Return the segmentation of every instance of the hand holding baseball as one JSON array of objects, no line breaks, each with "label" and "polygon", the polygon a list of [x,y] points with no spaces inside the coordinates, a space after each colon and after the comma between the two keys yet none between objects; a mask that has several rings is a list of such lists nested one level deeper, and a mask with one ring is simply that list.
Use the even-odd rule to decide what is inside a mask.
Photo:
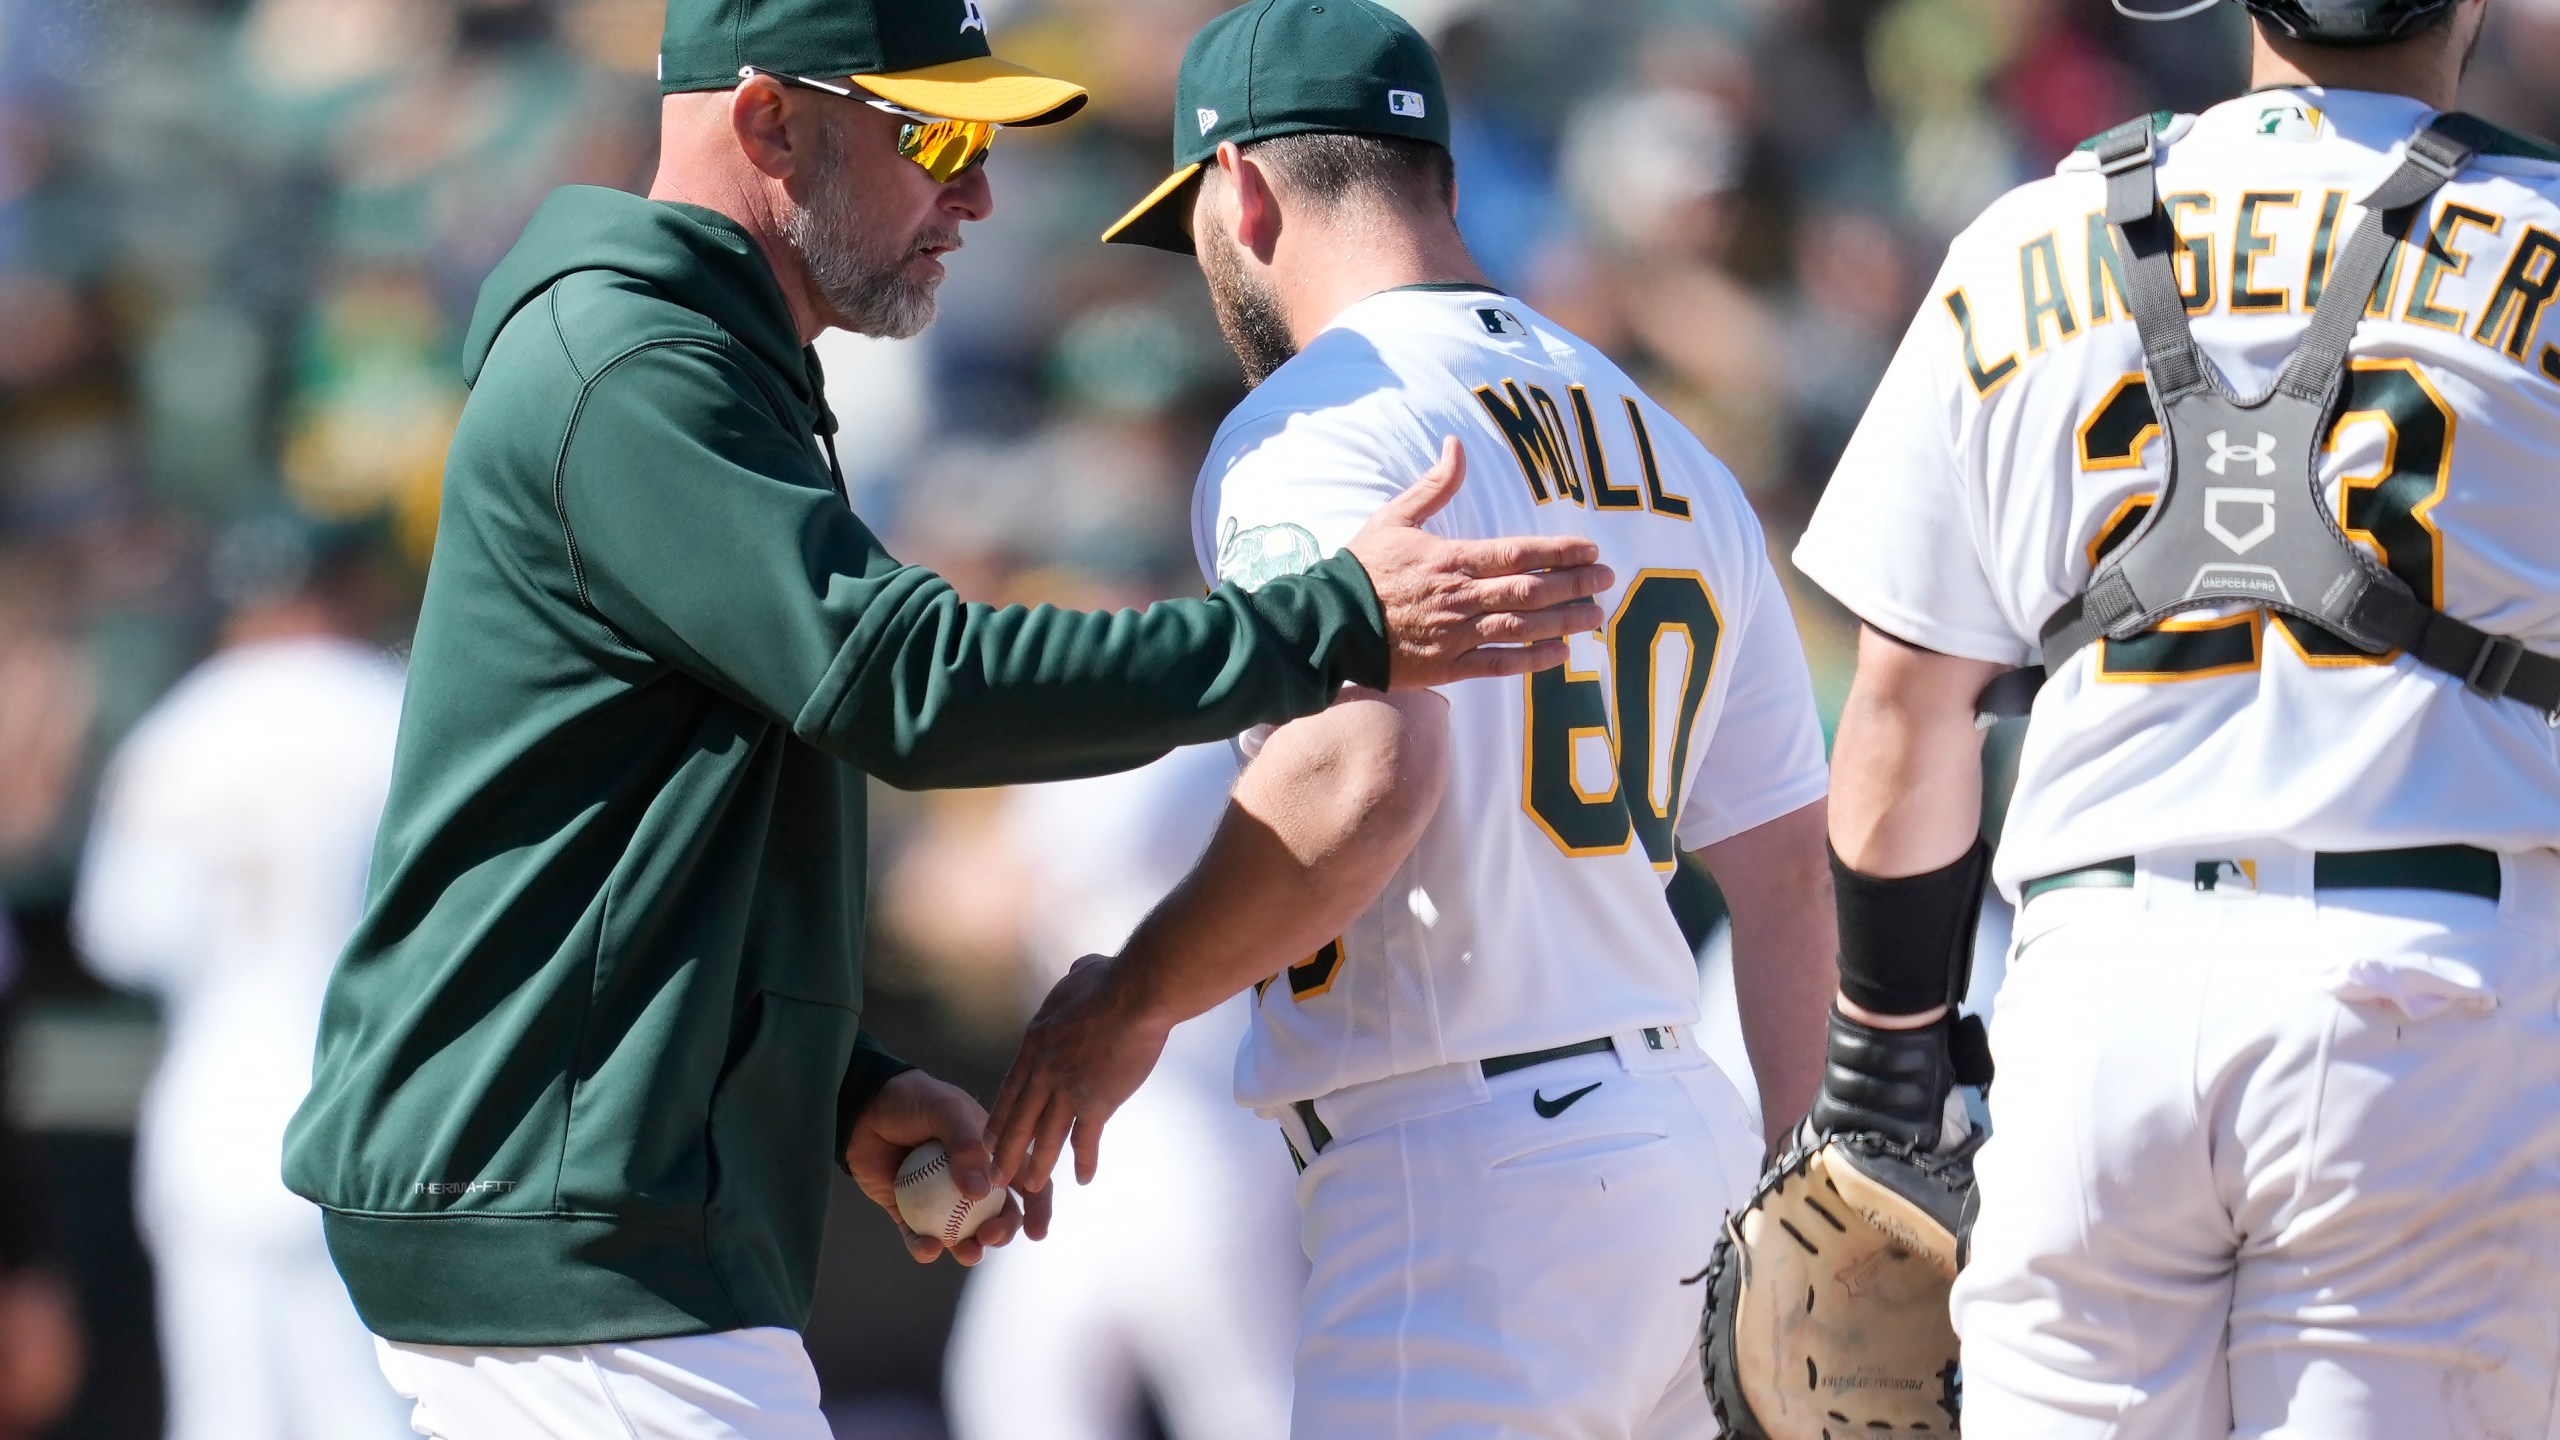
[{"label": "hand holding baseball", "polygon": [[993,1188],[972,1198],[960,1189],[946,1148],[938,1141],[928,1141],[910,1151],[897,1172],[896,1194],[901,1222],[911,1231],[949,1246],[976,1237],[983,1224],[1003,1213],[1010,1196],[1003,1188]]},{"label": "hand holding baseball", "polygon": [[[1038,1240],[1047,1233],[1051,1205],[1045,1193],[1017,1197],[993,1184],[983,1136],[987,1113],[965,1092],[914,1069],[893,1077],[855,1119],[845,1161],[864,1193],[893,1217],[916,1261],[929,1264],[947,1249],[962,1265],[975,1265],[988,1248],[1008,1243],[1018,1231]],[[937,1144],[944,1154],[943,1180],[963,1203],[967,1222],[946,1241],[940,1229],[928,1233],[904,1218],[899,1175],[912,1162],[921,1170],[931,1159],[914,1160],[918,1150]]]}]

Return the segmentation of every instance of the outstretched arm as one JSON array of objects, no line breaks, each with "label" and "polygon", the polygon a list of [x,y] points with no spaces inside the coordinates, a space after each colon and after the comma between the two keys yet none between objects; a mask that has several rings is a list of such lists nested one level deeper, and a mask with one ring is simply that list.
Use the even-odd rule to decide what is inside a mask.
[{"label": "outstretched arm", "polygon": [[997,1177],[1040,1186],[1072,1136],[1080,1184],[1094,1175],[1102,1126],[1150,1072],[1172,1026],[1299,961],[1337,937],[1380,893],[1435,813],[1447,776],[1447,704],[1434,692],[1396,695],[1354,689],[1328,711],[1275,730],[1243,774],[1215,836],[1194,869],[1139,927],[1118,957],[1086,957],[1058,983],[1035,1016],[997,1098],[990,1126]]},{"label": "outstretched arm", "polygon": [[1451,541],[1421,528],[1463,485],[1464,455],[1452,441],[1417,483],[1398,490],[1330,557],[1252,590],[1224,583],[1206,596],[1109,613],[965,604],[941,576],[893,559],[829,485],[807,437],[776,423],[753,376],[716,347],[686,343],[648,348],[613,364],[593,381],[561,458],[553,500],[578,604],[601,624],[595,641],[683,670],[887,783],[907,788],[992,785],[1132,769],[1172,749],[1323,711],[1345,682],[1409,690],[1476,676],[1517,674],[1562,663],[1566,636],[1601,624],[1594,596],[1611,583],[1591,541],[1570,535]]}]

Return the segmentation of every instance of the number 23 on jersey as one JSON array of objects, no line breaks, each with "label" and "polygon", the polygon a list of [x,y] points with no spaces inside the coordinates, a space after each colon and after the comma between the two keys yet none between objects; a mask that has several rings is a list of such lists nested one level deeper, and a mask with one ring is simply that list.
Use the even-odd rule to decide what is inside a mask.
[{"label": "number 23 on jersey", "polygon": [[[2351,427],[2379,424],[2384,431],[2383,457],[2378,470],[2340,478],[2336,510],[2345,534],[2371,544],[2385,564],[2424,604],[2443,608],[2442,537],[2428,513],[2447,491],[2455,426],[2454,413],[2412,360],[2360,358],[2350,362],[2344,394],[2324,447],[2335,452]],[[2315,668],[2387,664],[2392,656],[2367,655],[2343,639],[2304,622],[2254,609],[2221,616],[2170,619],[2152,631],[2125,641],[2103,640],[2098,644],[2098,677],[2109,682],[2161,682],[2254,671],[2261,662],[2261,635],[2271,625]],[[2133,468],[2160,431],[2145,377],[2137,371],[2124,377],[2078,428],[2078,460],[2083,472]],[[2086,547],[2091,567],[2133,534],[2157,497],[2144,492],[2124,500]]]}]

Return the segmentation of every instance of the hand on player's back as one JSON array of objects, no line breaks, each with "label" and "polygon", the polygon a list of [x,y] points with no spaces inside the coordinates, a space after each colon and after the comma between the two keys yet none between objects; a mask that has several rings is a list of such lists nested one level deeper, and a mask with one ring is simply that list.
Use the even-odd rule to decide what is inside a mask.
[{"label": "hand on player's back", "polygon": [[939,1141],[952,1159],[952,1176],[965,1196],[984,1196],[993,1183],[984,1141],[987,1113],[964,1091],[914,1069],[895,1075],[856,1117],[845,1155],[846,1165],[865,1194],[889,1214],[918,1263],[930,1263],[947,1248],[962,1265],[975,1265],[987,1249],[1007,1243],[1018,1231],[1037,1241],[1047,1233],[1051,1206],[1046,1191],[1008,1196],[1003,1212],[982,1224],[973,1236],[948,1247],[935,1238],[916,1233],[901,1220],[896,1197],[897,1171],[907,1152],[928,1141]]},{"label": "hand on player's back", "polygon": [[1603,617],[1594,597],[1613,581],[1593,541],[1579,536],[1537,536],[1448,541],[1419,528],[1454,497],[1466,478],[1465,450],[1454,437],[1445,440],[1440,461],[1404,493],[1380,508],[1346,548],[1363,564],[1379,597],[1391,648],[1390,689],[1414,690],[1474,677],[1521,674],[1553,667],[1566,659],[1565,635],[1599,629]]}]

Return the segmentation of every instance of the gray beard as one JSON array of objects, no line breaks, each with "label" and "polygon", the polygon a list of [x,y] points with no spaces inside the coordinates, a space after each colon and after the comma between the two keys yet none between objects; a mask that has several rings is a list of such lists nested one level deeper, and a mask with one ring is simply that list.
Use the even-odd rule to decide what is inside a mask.
[{"label": "gray beard", "polygon": [[1214,230],[1196,244],[1219,328],[1240,362],[1248,387],[1256,386],[1298,353],[1276,296],[1244,268],[1240,250],[1229,236]]},{"label": "gray beard", "polygon": [[894,340],[911,337],[929,326],[937,315],[936,281],[916,281],[903,275],[903,267],[922,243],[955,240],[957,235],[929,231],[894,245],[865,227],[842,161],[842,139],[832,124],[822,131],[808,203],[791,209],[782,218],[782,237],[797,255],[817,295],[850,331]]}]

